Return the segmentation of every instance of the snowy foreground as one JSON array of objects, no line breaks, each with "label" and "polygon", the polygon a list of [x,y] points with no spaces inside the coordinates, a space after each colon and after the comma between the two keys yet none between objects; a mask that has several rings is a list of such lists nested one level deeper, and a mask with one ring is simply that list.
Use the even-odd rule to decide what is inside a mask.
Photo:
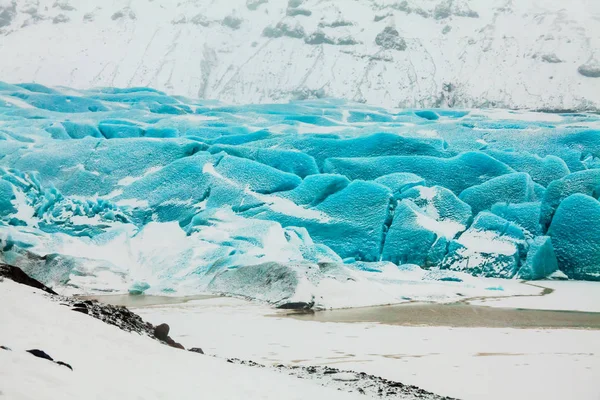
[{"label": "snowy foreground", "polygon": [[[372,323],[322,323],[291,319],[259,304],[228,298],[215,298],[165,306],[146,307],[135,311],[154,324],[168,322],[171,326],[172,336],[187,347],[202,346],[207,356],[167,347],[148,337],[125,332],[62,305],[35,289],[5,280],[0,283],[0,320],[4,322],[0,331],[0,345],[10,347],[13,351],[0,350],[0,392],[8,399],[73,399],[124,398],[157,399],[161,398],[196,399],[199,395],[213,399],[365,399],[370,397],[322,386],[323,382],[292,377],[273,368],[255,368],[227,363],[224,358],[233,357],[255,361],[268,366],[273,364],[328,366],[378,375],[388,379],[418,386],[436,393],[463,399],[597,399],[600,392],[596,379],[600,366],[600,330],[452,328],[429,326],[415,327],[384,325]],[[24,352],[33,348],[42,349],[55,358],[70,363],[73,371]],[[600,311],[596,284],[589,283],[577,289],[596,300],[590,311]],[[570,282],[557,283],[556,296],[573,288]],[[335,377],[338,381],[351,380],[354,375],[337,373]],[[575,302],[561,301],[572,309],[580,308]]]},{"label": "snowy foreground", "polygon": [[[0,283],[1,319],[0,342],[13,351],[0,349],[0,396],[9,400],[41,399],[197,399],[202,397],[213,399],[364,399],[361,395],[340,392],[272,371],[267,371],[230,364],[223,360],[184,351],[162,345],[154,340],[134,333],[127,333],[51,301],[35,289],[6,281]],[[34,348],[42,349],[52,356],[66,361],[73,367],[73,371],[46,360],[34,357],[24,351]]]},{"label": "snowy foreground", "polygon": [[1,0],[0,5],[0,79],[13,82],[29,82],[85,88],[97,86],[150,86],[172,93],[236,103],[283,102],[292,99],[334,97],[390,107],[494,107],[532,109],[588,110],[600,108],[600,36],[598,20],[600,3],[594,0],[518,0],[357,0],[229,0],[225,1],[117,0],[107,2],[83,0]]}]

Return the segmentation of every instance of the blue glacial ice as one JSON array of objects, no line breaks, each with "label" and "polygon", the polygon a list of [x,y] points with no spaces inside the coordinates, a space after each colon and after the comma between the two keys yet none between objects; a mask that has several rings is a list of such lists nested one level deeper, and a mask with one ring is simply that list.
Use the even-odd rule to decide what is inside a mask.
[{"label": "blue glacial ice", "polygon": [[19,265],[46,283],[87,290],[162,293],[222,292],[263,299],[277,304],[318,302],[306,287],[324,287],[326,278],[348,286],[362,279],[373,280],[396,271],[451,284],[474,276],[541,280],[560,271],[573,279],[600,280],[600,117],[592,114],[548,114],[477,110],[388,110],[335,100],[302,101],[285,104],[236,106],[171,96],[148,88],[76,90],[31,84],[15,85],[0,83],[0,258]]}]

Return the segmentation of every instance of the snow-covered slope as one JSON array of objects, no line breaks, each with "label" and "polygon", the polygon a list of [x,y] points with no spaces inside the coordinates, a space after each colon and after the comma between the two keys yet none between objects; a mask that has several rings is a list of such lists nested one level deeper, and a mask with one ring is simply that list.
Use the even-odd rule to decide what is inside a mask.
[{"label": "snow-covered slope", "polygon": [[[0,332],[0,343],[13,350],[0,349],[0,396],[10,400],[43,399],[197,399],[207,395],[212,399],[364,399],[360,395],[341,392],[270,371],[246,368],[213,358],[165,346],[149,338],[126,332],[72,310],[46,298],[35,289],[6,281],[0,283],[0,320],[5,321]],[[63,360],[72,366],[73,371],[44,359],[34,357],[25,351],[31,349],[42,349],[52,357]]]},{"label": "snow-covered slope", "polygon": [[11,82],[32,81],[45,84],[85,88],[96,86],[150,86],[176,94],[240,103],[284,101],[294,98],[334,97],[386,106],[417,107],[441,106],[552,109],[600,109],[600,2],[593,0],[383,0],[227,0],[193,0],[178,2],[167,0],[0,0],[0,80]]}]

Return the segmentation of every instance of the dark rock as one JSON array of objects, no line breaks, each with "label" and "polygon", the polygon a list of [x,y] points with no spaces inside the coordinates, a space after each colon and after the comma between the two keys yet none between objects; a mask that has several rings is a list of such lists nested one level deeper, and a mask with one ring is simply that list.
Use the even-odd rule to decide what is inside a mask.
[{"label": "dark rock", "polygon": [[[185,347],[179,343],[174,341],[171,337],[167,336],[165,340],[164,341],[171,347],[172,347],[185,350]],[[165,325],[164,323],[163,325]]]},{"label": "dark rock", "polygon": [[[359,373],[352,371],[345,371],[330,367],[324,366],[293,366],[291,367],[280,364],[272,367],[268,367],[251,361],[238,360],[240,359],[228,359],[227,362],[251,367],[266,368],[276,368],[277,371],[302,379],[309,379],[314,381],[319,384],[342,391],[355,392],[368,396],[370,398],[405,398],[427,400],[456,400],[450,397],[440,396],[411,385],[405,385],[400,382],[391,381],[377,376],[367,374],[363,372]],[[356,379],[349,380],[336,377],[338,373],[352,374]]]},{"label": "dark rock", "polygon": [[40,282],[30,277],[24,272],[20,268],[5,264],[0,263],[0,277],[2,277],[13,280],[14,282],[36,288],[44,291],[50,294],[56,295],[58,294],[51,289]]},{"label": "dark rock", "polygon": [[313,308],[314,304],[314,302],[289,302],[291,303],[286,303],[278,305],[277,308],[279,309],[300,310],[309,310]]},{"label": "dark rock", "polygon": [[175,348],[183,350],[186,350],[184,346],[182,344],[173,341],[172,343],[169,343],[169,346]]},{"label": "dark rock", "polygon": [[70,365],[66,363],[61,361],[57,361],[56,364],[67,367],[68,368],[72,371],[73,371],[73,369]]},{"label": "dark rock", "polygon": [[88,309],[85,307],[76,307],[71,310],[75,311],[80,312],[87,315],[88,313]]},{"label": "dark rock", "polygon": [[168,336],[170,329],[169,325],[164,323],[159,325],[154,328],[154,335],[157,339],[165,341],[169,338]]},{"label": "dark rock", "polygon": [[53,358],[43,351],[38,349],[32,349],[26,351],[39,358],[42,358],[50,361],[54,361]]},{"label": "dark rock", "polygon": [[4,346],[0,346],[0,350],[1,349],[8,351],[13,351],[8,347]]},{"label": "dark rock", "polygon": [[195,347],[188,350],[191,352],[196,352],[194,353],[204,354],[203,350],[200,348],[195,348]]}]

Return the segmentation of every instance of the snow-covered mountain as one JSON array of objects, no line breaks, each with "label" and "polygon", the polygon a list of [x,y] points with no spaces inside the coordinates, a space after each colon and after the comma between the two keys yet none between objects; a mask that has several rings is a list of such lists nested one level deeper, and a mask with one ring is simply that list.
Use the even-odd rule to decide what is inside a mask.
[{"label": "snow-covered mountain", "polygon": [[600,3],[596,0],[372,0],[191,0],[176,2],[169,0],[0,0],[0,80],[11,82],[33,81],[44,84],[85,88],[99,86],[149,86],[176,94],[236,103],[283,102],[294,98],[333,97],[391,107],[492,107],[546,109],[600,109]]}]

